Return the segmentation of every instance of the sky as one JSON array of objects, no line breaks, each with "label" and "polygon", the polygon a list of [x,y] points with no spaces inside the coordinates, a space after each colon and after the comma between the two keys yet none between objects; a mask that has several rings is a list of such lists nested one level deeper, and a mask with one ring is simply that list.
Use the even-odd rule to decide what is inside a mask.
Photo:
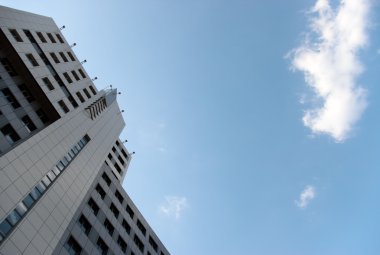
[{"label": "sky", "polygon": [[96,86],[101,89],[111,84],[123,93],[118,98],[126,124],[120,139],[127,139],[126,147],[135,153],[123,185],[137,206],[170,252],[177,255],[237,255],[242,254],[267,255],[378,255],[380,248],[380,156],[380,59],[380,0],[294,0],[290,1],[260,0],[203,0],[181,1],[170,0],[80,1],[44,1],[0,0],[2,5],[53,17],[58,26],[65,25],[63,33],[69,43],[78,43],[73,49],[79,59],[88,59],[85,68],[92,78],[97,76]]}]

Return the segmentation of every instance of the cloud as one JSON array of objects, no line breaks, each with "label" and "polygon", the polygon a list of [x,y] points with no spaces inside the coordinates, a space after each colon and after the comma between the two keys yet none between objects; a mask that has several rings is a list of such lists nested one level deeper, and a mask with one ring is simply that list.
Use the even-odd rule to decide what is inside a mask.
[{"label": "cloud", "polygon": [[296,206],[302,209],[306,208],[310,202],[314,199],[316,195],[316,191],[314,187],[310,185],[309,185],[305,187],[305,188],[301,193],[298,200],[295,201]]},{"label": "cloud", "polygon": [[315,95],[310,102],[314,104],[312,108],[305,111],[302,122],[315,134],[326,134],[331,136],[338,142],[344,141],[352,130],[355,123],[359,120],[367,105],[366,90],[357,84],[357,79],[364,69],[359,60],[358,51],[366,45],[368,40],[367,31],[370,4],[368,0],[343,0],[335,9],[331,7],[329,0],[318,0],[311,11],[311,31],[300,46],[291,52],[292,60],[292,70],[303,71],[307,85],[311,87]]},{"label": "cloud", "polygon": [[170,196],[166,196],[165,199],[165,203],[159,207],[159,211],[167,216],[172,217],[176,218],[174,219],[179,219],[184,209],[188,206],[187,199],[186,197]]}]

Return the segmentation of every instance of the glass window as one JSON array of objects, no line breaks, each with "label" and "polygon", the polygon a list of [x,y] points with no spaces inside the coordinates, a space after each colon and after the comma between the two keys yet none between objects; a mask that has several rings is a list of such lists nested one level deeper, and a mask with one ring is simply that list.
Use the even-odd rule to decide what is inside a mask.
[{"label": "glass window", "polygon": [[7,124],[0,129],[2,133],[10,145],[11,145],[20,140],[20,138],[19,136],[10,124]]},{"label": "glass window", "polygon": [[57,165],[56,165],[59,170],[62,171],[65,167],[63,163],[61,162],[63,161],[59,161]]},{"label": "glass window", "polygon": [[5,236],[6,236],[10,231],[12,227],[10,223],[6,220],[4,220],[0,225],[0,231],[4,237]]},{"label": "glass window", "polygon": [[64,113],[68,113],[69,111],[69,109],[66,105],[63,100],[59,100],[61,101],[58,101],[59,106],[60,106]]},{"label": "glass window", "polygon": [[51,33],[47,33],[47,34],[49,38],[52,43],[56,43],[56,42],[52,34]]},{"label": "glass window", "polygon": [[21,218],[21,216],[16,212],[18,211],[14,210],[8,215],[7,220],[13,227]]},{"label": "glass window", "polygon": [[119,211],[113,203],[111,203],[110,208],[111,212],[114,214],[115,218],[118,218],[119,214]]},{"label": "glass window", "polygon": [[30,62],[33,66],[39,66],[38,62],[37,61],[34,57],[33,54],[29,54],[31,53],[25,55],[27,56],[27,57]]},{"label": "glass window", "polygon": [[43,78],[42,79],[42,80],[47,88],[50,90],[53,90],[54,88],[53,84],[51,82],[48,78],[49,77],[45,77]]},{"label": "glass window", "polygon": [[21,106],[17,100],[14,96],[12,92],[7,88],[5,88],[1,90],[2,93],[6,99],[12,106],[15,109],[19,108]]},{"label": "glass window", "polygon": [[56,175],[51,171],[50,170],[47,174],[47,175],[52,182],[53,182],[56,177]]},{"label": "glass window", "polygon": [[47,43],[47,42],[45,38],[41,32],[37,32],[37,34],[42,43]]},{"label": "glass window", "polygon": [[71,236],[70,237],[67,242],[66,242],[64,246],[67,251],[70,255],[80,255],[82,251],[82,249],[81,247],[75,239]]},{"label": "glass window", "polygon": [[85,101],[83,97],[79,91],[77,92],[76,93],[77,96],[81,102],[82,103],[86,102]]},{"label": "glass window", "polygon": [[63,52],[59,52],[60,55],[64,62],[68,62],[68,60],[64,53]]},{"label": "glass window", "polygon": [[16,76],[18,75],[16,71],[15,70],[12,65],[7,58],[0,58],[0,61],[5,69],[11,77]]},{"label": "glass window", "polygon": [[50,55],[54,61],[56,63],[60,63],[59,59],[58,58],[54,52],[51,52]]},{"label": "glass window", "polygon": [[86,78],[86,76],[83,70],[82,69],[78,69],[78,72],[81,74],[82,78]]},{"label": "glass window", "polygon": [[71,72],[74,77],[78,82],[80,79],[78,75],[75,71],[76,70],[72,70]]},{"label": "glass window", "polygon": [[11,34],[17,42],[23,42],[22,38],[21,37],[17,31],[16,29],[9,29],[9,30]]},{"label": "glass window", "polygon": [[84,215],[82,214],[78,221],[79,223],[79,225],[83,232],[87,235],[88,235],[91,230],[92,226],[91,225]]},{"label": "glass window", "polygon": [[72,61],[75,61],[75,59],[73,55],[69,50],[67,53],[69,57]]},{"label": "glass window", "polygon": [[20,202],[17,206],[15,210],[19,213],[20,216],[22,216],[27,212],[27,208],[24,204],[23,202]]},{"label": "glass window", "polygon": [[61,35],[56,33],[56,36],[60,42],[60,43],[64,43],[64,41],[61,36]]},{"label": "glass window", "polygon": [[25,84],[21,84],[17,86],[27,100],[28,102],[32,102],[36,100],[35,99],[33,95],[32,95],[30,91],[26,86]]},{"label": "glass window", "polygon": [[39,182],[36,186],[37,189],[42,193],[46,190],[46,186],[42,183],[44,182]]},{"label": "glass window", "polygon": [[47,188],[51,183],[50,179],[46,176],[45,175],[42,179],[42,181]]},{"label": "glass window", "polygon": [[30,194],[33,198],[34,200],[38,200],[42,194],[41,193],[36,187],[34,188],[33,188],[31,192],[30,193]]},{"label": "glass window", "polygon": [[24,205],[28,208],[29,208],[33,205],[34,201],[34,200],[30,194],[23,200]]},{"label": "glass window", "polygon": [[37,128],[32,121],[28,115],[25,115],[25,116],[21,118],[22,122],[23,122],[24,126],[28,131],[29,132],[31,132],[37,129]]}]

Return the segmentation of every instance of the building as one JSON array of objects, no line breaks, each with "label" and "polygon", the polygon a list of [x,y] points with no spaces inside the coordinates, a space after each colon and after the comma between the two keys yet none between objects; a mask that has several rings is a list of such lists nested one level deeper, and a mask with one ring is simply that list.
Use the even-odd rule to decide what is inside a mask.
[{"label": "building", "polygon": [[0,254],[154,254],[165,255],[169,253],[123,189],[121,185],[124,179],[132,156],[120,141],[119,136],[125,124],[117,102],[117,89],[97,89],[57,26],[51,18],[0,6]]}]

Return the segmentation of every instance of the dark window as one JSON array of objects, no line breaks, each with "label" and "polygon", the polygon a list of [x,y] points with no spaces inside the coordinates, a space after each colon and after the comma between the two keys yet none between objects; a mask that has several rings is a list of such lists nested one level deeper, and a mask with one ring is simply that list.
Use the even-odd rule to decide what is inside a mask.
[{"label": "dark window", "polygon": [[127,249],[127,245],[125,241],[124,241],[120,235],[119,236],[117,240],[117,243],[122,251],[125,253]]},{"label": "dark window", "polygon": [[32,95],[30,91],[26,86],[25,84],[22,84],[18,85],[18,87],[28,102],[32,102],[36,100],[35,99],[33,95]]},{"label": "dark window", "polygon": [[83,90],[88,99],[92,98],[91,97],[91,96],[85,87]]},{"label": "dark window", "polygon": [[75,100],[70,94],[68,97],[67,97],[70,102],[74,108],[77,108],[78,106],[78,104]]},{"label": "dark window", "polygon": [[27,57],[30,62],[33,66],[39,66],[38,62],[36,60],[33,55],[34,54],[26,54]]},{"label": "dark window", "polygon": [[1,128],[1,131],[4,136],[8,142],[11,145],[21,139],[20,138],[20,137],[9,123]]},{"label": "dark window", "polygon": [[98,249],[101,253],[102,255],[106,255],[108,252],[108,247],[104,241],[99,237],[96,244]]},{"label": "dark window", "polygon": [[124,167],[125,163],[121,156],[119,154],[118,159],[122,164]]},{"label": "dark window", "polygon": [[87,235],[88,235],[92,227],[88,220],[87,220],[83,214],[82,214],[78,221],[79,223],[79,225],[83,232]]},{"label": "dark window", "polygon": [[60,43],[64,43],[64,41],[61,36],[60,34],[56,34],[56,36],[58,39]]},{"label": "dark window", "polygon": [[99,207],[96,203],[91,197],[90,200],[88,202],[89,207],[92,209],[93,213],[95,216],[97,215],[99,211]]},{"label": "dark window", "polygon": [[42,79],[42,80],[46,86],[49,90],[53,90],[54,88],[53,84],[51,82],[48,78],[49,77],[45,77],[43,78]]},{"label": "dark window", "polygon": [[36,43],[35,39],[34,38],[29,30],[23,30],[25,34],[28,38],[31,43]]},{"label": "dark window", "polygon": [[17,31],[15,30],[17,29],[9,29],[10,32],[14,38],[17,42],[23,42],[22,38],[21,37]]},{"label": "dark window", "polygon": [[103,224],[105,228],[108,232],[110,236],[112,236],[114,232],[114,227],[108,219],[107,218],[105,219]]},{"label": "dark window", "polygon": [[59,52],[59,53],[61,57],[64,61],[64,62],[68,62],[68,60],[66,56],[65,56],[63,52]]},{"label": "dark window", "polygon": [[45,124],[49,122],[49,118],[48,117],[42,109],[38,109],[36,112],[41,121]]},{"label": "dark window", "polygon": [[67,72],[63,73],[63,74],[68,83],[72,83],[73,82],[71,78]]},{"label": "dark window", "polygon": [[97,93],[93,86],[90,85],[89,88],[94,95],[98,94]]},{"label": "dark window", "polygon": [[122,225],[125,230],[128,234],[130,234],[131,228],[129,224],[128,224],[126,220],[123,219]]},{"label": "dark window", "polygon": [[47,34],[49,38],[52,43],[56,43],[56,42],[52,34],[51,33],[47,33]]},{"label": "dark window", "polygon": [[76,93],[76,94],[79,99],[81,102],[81,103],[85,102],[84,98],[83,97],[79,91]]},{"label": "dark window", "polygon": [[146,229],[143,224],[142,224],[140,220],[137,220],[137,226],[140,230],[143,235],[145,236],[146,234]]},{"label": "dark window", "polygon": [[128,155],[127,154],[124,150],[125,149],[121,149],[121,151],[123,155],[126,159],[128,159]]},{"label": "dark window", "polygon": [[86,78],[86,76],[83,70],[82,69],[78,69],[78,72],[81,74],[82,78]]},{"label": "dark window", "polygon": [[69,50],[67,53],[69,57],[72,61],[75,61],[75,59],[73,55]]},{"label": "dark window", "polygon": [[129,205],[127,205],[126,210],[129,215],[131,218],[132,220],[134,216],[134,213],[132,209]]},{"label": "dark window", "polygon": [[17,73],[7,58],[1,58],[0,61],[10,76],[12,76],[12,77],[17,75]]},{"label": "dark window", "polygon": [[41,42],[46,43],[47,42],[45,38],[41,32],[37,32],[37,34],[39,38],[41,41]]},{"label": "dark window", "polygon": [[113,203],[111,203],[110,208],[111,212],[114,214],[115,218],[118,218],[119,214],[119,211]]},{"label": "dark window", "polygon": [[102,199],[104,200],[106,193],[102,187],[98,184],[97,183],[96,190]]},{"label": "dark window", "polygon": [[35,200],[34,200],[30,194],[28,194],[28,196],[23,200],[23,204],[28,208],[30,208],[33,204]]},{"label": "dark window", "polygon": [[39,53],[40,58],[42,59],[45,64],[46,65],[50,65],[50,63],[44,53]]},{"label": "dark window", "polygon": [[54,52],[51,52],[50,55],[54,61],[56,63],[60,63],[59,59],[58,58]]},{"label": "dark window", "polygon": [[116,163],[115,161],[114,166],[118,172],[119,173],[121,173],[121,169],[117,162]]},{"label": "dark window", "polygon": [[105,172],[104,174],[103,172],[102,177],[107,184],[109,187],[111,183],[111,180],[107,174]]},{"label": "dark window", "polygon": [[81,247],[75,239],[71,236],[70,237],[67,242],[66,242],[64,246],[67,251],[70,255],[77,255],[81,254],[82,249]]},{"label": "dark window", "polygon": [[62,87],[65,86],[65,85],[57,73],[56,75],[55,73],[54,78],[58,84]]},{"label": "dark window", "polygon": [[59,100],[61,101],[58,101],[58,103],[61,108],[65,113],[69,112],[69,109],[66,105],[63,100]]},{"label": "dark window", "polygon": [[112,150],[115,154],[116,152],[116,148],[114,147],[112,147]]},{"label": "dark window", "polygon": [[119,146],[120,146],[120,145],[119,141],[116,141],[116,145]]},{"label": "dark window", "polygon": [[11,104],[14,109],[19,108],[21,106],[12,93],[8,88],[5,88],[1,90],[2,93],[10,104]]},{"label": "dark window", "polygon": [[26,115],[20,119],[22,120],[22,121],[26,129],[30,132],[31,132],[37,129],[36,127],[28,115]]},{"label": "dark window", "polygon": [[1,236],[5,236],[9,233],[12,228],[11,224],[5,219],[0,225],[0,228]]},{"label": "dark window", "polygon": [[158,245],[157,244],[151,236],[149,236],[149,242],[153,249],[157,252],[158,250]]},{"label": "dark window", "polygon": [[75,71],[74,69],[73,71],[71,71],[72,74],[77,81],[81,80],[80,79],[78,75]]},{"label": "dark window", "polygon": [[122,204],[124,199],[123,198],[121,194],[117,189],[115,192],[115,196],[118,200],[120,203],[121,204]]},{"label": "dark window", "polygon": [[144,245],[137,235],[135,233],[134,238],[134,242],[137,246],[141,252],[144,252]]}]

